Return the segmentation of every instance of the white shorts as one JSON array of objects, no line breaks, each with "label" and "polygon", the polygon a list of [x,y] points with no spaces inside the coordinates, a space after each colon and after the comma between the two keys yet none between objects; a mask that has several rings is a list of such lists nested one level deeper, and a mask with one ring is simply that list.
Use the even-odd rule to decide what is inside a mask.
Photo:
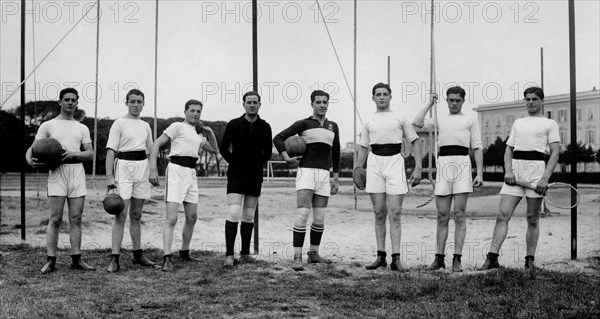
[{"label": "white shorts", "polygon": [[368,193],[384,193],[392,195],[402,195],[408,193],[408,188],[403,157],[401,153],[391,156],[378,156],[371,152],[368,157],[367,162],[367,174],[365,191]]},{"label": "white shorts", "polygon": [[131,198],[144,199],[151,199],[151,186],[149,182],[149,161],[146,159],[137,161],[118,159],[115,162],[115,178],[118,188],[119,195],[126,200]]},{"label": "white shorts", "polygon": [[57,168],[49,172],[48,183],[48,196],[62,196],[70,198],[74,198],[88,195],[87,194],[85,170],[82,163],[78,163],[76,164],[62,164]]},{"label": "white shorts", "polygon": [[[545,162],[538,160],[530,160],[512,159],[512,165],[513,173],[517,181],[528,183],[535,187],[544,174],[545,168]],[[544,197],[533,190],[517,185],[507,185],[505,182],[499,194],[506,195],[511,195],[521,197],[524,195],[531,198],[539,198]]]},{"label": "white shorts", "polygon": [[471,162],[469,155],[454,155],[450,156],[439,156],[437,160],[437,169],[435,189],[434,194],[440,196],[464,193],[469,193],[473,192]]},{"label": "white shorts", "polygon": [[324,169],[312,168],[299,167],[297,172],[296,181],[296,191],[306,189],[313,190],[315,194],[322,196],[329,197],[331,194],[330,176],[330,172]]},{"label": "white shorts", "polygon": [[172,163],[168,163],[166,170],[166,193],[165,198],[166,202],[173,202],[180,203],[185,202],[194,204],[198,204],[198,198],[199,194],[198,183],[195,169],[182,166]]}]

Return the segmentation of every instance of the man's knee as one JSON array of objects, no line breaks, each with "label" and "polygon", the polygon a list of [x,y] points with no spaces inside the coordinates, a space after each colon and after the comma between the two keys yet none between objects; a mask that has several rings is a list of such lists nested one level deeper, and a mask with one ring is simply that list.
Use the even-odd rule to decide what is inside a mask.
[{"label": "man's knee", "polygon": [[537,226],[537,225],[539,222],[539,214],[528,214],[527,219],[528,224],[532,226]]},{"label": "man's knee", "polygon": [[51,216],[48,222],[50,226],[57,228],[62,224],[62,216]]}]

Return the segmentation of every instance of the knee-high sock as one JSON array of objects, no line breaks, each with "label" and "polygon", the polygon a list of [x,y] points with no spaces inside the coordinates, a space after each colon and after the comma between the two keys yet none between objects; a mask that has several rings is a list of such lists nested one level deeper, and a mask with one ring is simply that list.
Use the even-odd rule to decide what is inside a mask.
[{"label": "knee-high sock", "polygon": [[225,224],[226,249],[226,256],[233,256],[234,254],[235,239],[236,239],[238,223],[227,220]]},{"label": "knee-high sock", "polygon": [[240,230],[241,240],[241,252],[239,252],[243,255],[249,255],[250,253],[250,245],[253,228],[253,223],[250,223],[242,221],[241,224]]},{"label": "knee-high sock", "polygon": [[305,237],[306,231],[306,225],[308,218],[309,213],[311,209],[306,207],[302,207],[297,209],[296,217],[293,230],[293,240],[294,254],[297,255],[299,254],[301,257],[301,252]]},{"label": "knee-high sock", "polygon": [[311,246],[310,250],[318,252],[321,241],[322,236],[324,229],[325,211],[325,207],[313,207],[313,222],[311,226],[310,241]]}]

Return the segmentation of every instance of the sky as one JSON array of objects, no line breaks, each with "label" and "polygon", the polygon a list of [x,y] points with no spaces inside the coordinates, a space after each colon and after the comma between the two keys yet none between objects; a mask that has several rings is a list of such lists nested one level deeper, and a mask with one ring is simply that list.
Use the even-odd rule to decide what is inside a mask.
[{"label": "sky", "polygon": [[[142,116],[154,116],[154,104],[159,118],[183,116],[184,104],[189,99],[200,99],[205,105],[202,118],[209,121],[228,121],[243,114],[242,95],[252,88],[252,40],[251,1],[164,1],[158,1],[157,91],[154,90],[156,1],[101,1],[97,109],[95,95],[97,23],[95,1],[27,1],[26,46],[26,75],[39,66],[26,83],[26,100],[56,100],[61,87],[72,86],[80,91],[80,106],[89,117],[116,118],[126,114],[125,95],[130,88],[140,88],[146,95],[146,104]],[[434,44],[436,90],[442,95],[448,87],[458,84],[467,90],[463,111],[470,116],[477,116],[472,108],[485,104],[518,100],[526,86],[541,85],[541,49],[543,46],[544,84],[546,96],[569,93],[568,1],[564,0],[516,1],[435,1]],[[270,123],[275,134],[299,119],[311,116],[310,93],[316,89],[323,89],[331,94],[328,118],[338,123],[342,144],[354,140],[354,1],[318,1],[302,1],[259,1],[258,46],[258,80],[262,101],[260,116]],[[430,1],[358,1],[356,16],[356,104],[358,133],[362,121],[376,110],[370,92],[375,83],[388,81],[388,55],[393,109],[412,119],[425,104],[430,91],[431,21]],[[577,84],[577,91],[587,91],[600,86],[600,2],[593,0],[575,1]],[[11,109],[19,105],[19,92],[7,100],[20,81],[20,1],[0,0],[0,103],[5,103],[2,109]],[[447,113],[447,104],[441,100],[438,106],[439,117]],[[63,41],[48,55],[64,36]]]}]

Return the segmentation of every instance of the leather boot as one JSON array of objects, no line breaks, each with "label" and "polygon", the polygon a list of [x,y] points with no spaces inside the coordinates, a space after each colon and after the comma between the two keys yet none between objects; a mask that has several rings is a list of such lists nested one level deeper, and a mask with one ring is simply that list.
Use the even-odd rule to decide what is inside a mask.
[{"label": "leather boot", "polygon": [[390,264],[390,269],[393,271],[402,271],[402,268],[400,258],[400,254],[398,253],[396,254],[392,254],[392,261]]},{"label": "leather boot", "polygon": [[47,259],[47,263],[45,264],[41,270],[41,273],[44,274],[50,273],[56,269],[56,256],[48,256]]},{"label": "leather boot", "polygon": [[147,259],[143,254],[142,248],[137,250],[133,250],[133,256],[134,254],[133,262],[131,262],[135,265],[139,265],[149,267],[157,267],[156,263],[153,262]]},{"label": "leather boot", "polygon": [[500,266],[498,260],[498,256],[500,255],[493,253],[489,252],[484,263],[481,267],[477,268],[477,270],[487,270],[491,269],[500,268]]},{"label": "leather boot", "polygon": [[179,259],[183,261],[186,261],[199,262],[200,260],[189,255],[190,251],[191,250],[180,250],[179,253]]},{"label": "leather boot", "polygon": [[529,270],[533,270],[537,269],[537,267],[534,262],[535,259],[533,255],[529,255],[525,257],[525,269]]},{"label": "leather boot", "polygon": [[162,270],[165,272],[169,272],[173,271],[173,266],[171,261],[172,257],[172,255],[170,254],[163,256]]},{"label": "leather boot", "polygon": [[307,263],[324,263],[328,264],[332,262],[331,260],[321,257],[317,251],[308,251],[307,253],[308,257],[307,259]]},{"label": "leather boot", "polygon": [[455,272],[462,272],[463,270],[462,271],[461,259],[462,255],[456,254],[453,255],[452,271]]},{"label": "leather boot", "polygon": [[377,259],[372,264],[365,267],[367,270],[371,270],[376,269],[380,267],[387,267],[386,254],[386,252],[382,251],[377,251]]},{"label": "leather boot", "polygon": [[446,269],[445,268],[445,259],[444,261],[445,255],[443,254],[436,254],[433,263],[426,269],[429,270],[436,270],[442,268]]},{"label": "leather boot", "polygon": [[74,254],[76,255],[71,255],[72,259],[71,269],[81,270],[90,271],[94,271],[96,268],[85,263],[81,258],[81,254]]},{"label": "leather boot", "polygon": [[292,265],[292,269],[296,271],[303,271],[304,269],[304,267],[302,261],[302,256],[294,256],[293,264]]},{"label": "leather boot", "polygon": [[120,270],[119,259],[120,255],[118,254],[112,254],[110,257],[110,261],[107,271],[112,273],[117,272]]}]

